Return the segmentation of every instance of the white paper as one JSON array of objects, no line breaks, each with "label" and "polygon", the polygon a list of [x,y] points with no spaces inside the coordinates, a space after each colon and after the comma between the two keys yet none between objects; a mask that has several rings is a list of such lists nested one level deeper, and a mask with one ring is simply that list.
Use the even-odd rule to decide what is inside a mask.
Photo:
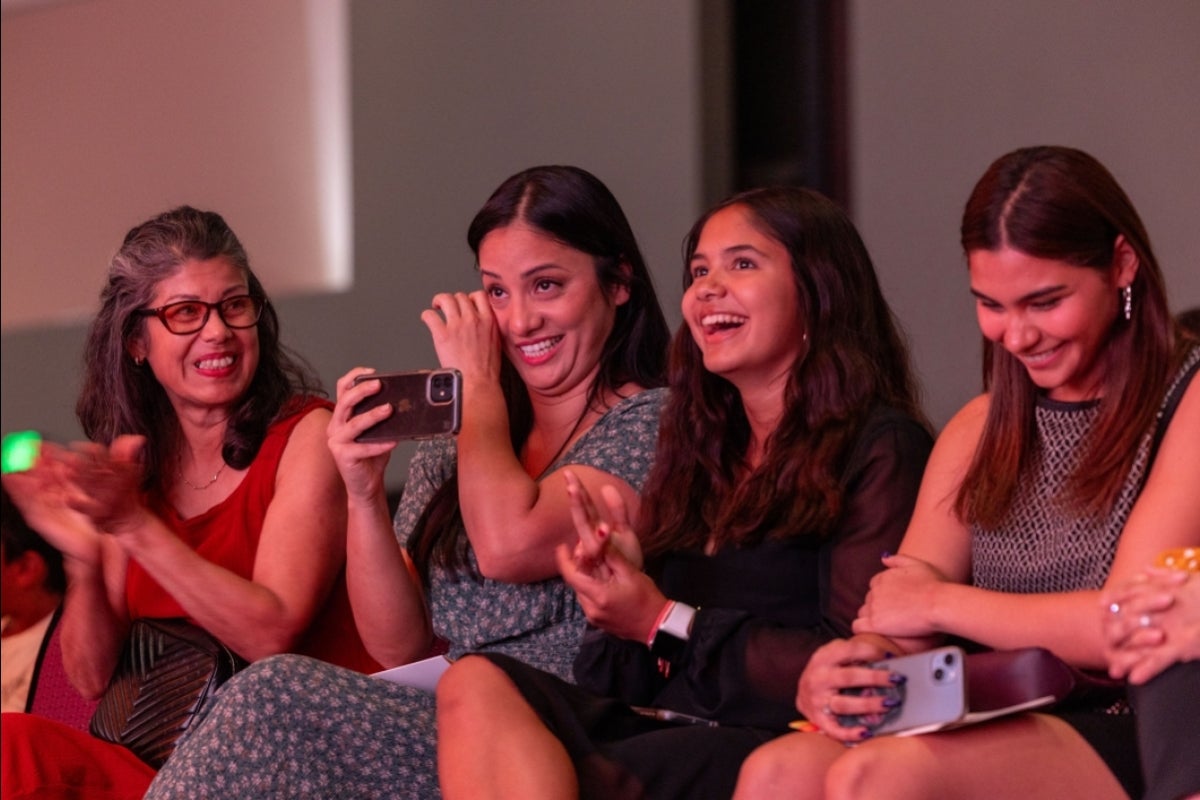
[{"label": "white paper", "polygon": [[441,676],[450,665],[450,661],[443,656],[439,655],[372,674],[372,677],[379,678],[403,685],[409,686],[433,693]]}]

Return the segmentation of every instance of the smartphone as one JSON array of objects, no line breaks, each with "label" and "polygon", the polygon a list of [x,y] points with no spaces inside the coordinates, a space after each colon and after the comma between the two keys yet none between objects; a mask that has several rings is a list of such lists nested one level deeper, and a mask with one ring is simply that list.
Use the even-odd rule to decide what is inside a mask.
[{"label": "smartphone", "polygon": [[26,471],[31,468],[37,460],[43,439],[39,431],[27,430],[6,433],[0,441],[0,472],[5,473]]},{"label": "smartphone", "polygon": [[393,412],[389,417],[362,432],[355,440],[361,442],[392,441],[407,439],[421,439],[453,436],[458,433],[461,425],[461,402],[462,376],[456,369],[437,369],[363,375],[355,379],[354,383],[376,379],[382,384],[378,392],[357,404],[352,411],[352,417],[385,403],[392,406]]},{"label": "smartphone", "polygon": [[846,727],[865,726],[875,735],[914,733],[927,729],[934,729],[959,720],[967,712],[964,655],[960,647],[947,646],[928,651],[876,662],[869,666],[905,676],[901,683],[886,687],[864,687],[841,690],[844,694],[884,696],[898,701],[897,705],[880,714],[856,715],[838,715],[839,723]]}]

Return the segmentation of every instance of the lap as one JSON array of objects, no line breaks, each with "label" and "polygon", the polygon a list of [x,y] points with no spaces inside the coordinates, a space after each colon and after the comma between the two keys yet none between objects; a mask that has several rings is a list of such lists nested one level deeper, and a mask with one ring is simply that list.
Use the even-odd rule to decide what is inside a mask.
[{"label": "lap", "polygon": [[186,736],[159,775],[147,797],[159,799],[247,796],[282,796],[303,797],[352,796],[365,798],[428,797],[437,796],[435,699],[432,694],[299,656],[274,656],[252,665],[225,684],[204,720]]},{"label": "lap", "polygon": [[1026,714],[951,731],[907,737],[881,737],[851,748],[835,762],[826,780],[832,797],[852,796],[868,787],[890,786],[894,797],[953,796],[963,798],[992,798],[1002,796],[1019,796],[1028,798],[1078,796],[1093,798],[1127,798],[1127,793],[1097,753],[1069,724],[1055,717],[1041,714]]}]

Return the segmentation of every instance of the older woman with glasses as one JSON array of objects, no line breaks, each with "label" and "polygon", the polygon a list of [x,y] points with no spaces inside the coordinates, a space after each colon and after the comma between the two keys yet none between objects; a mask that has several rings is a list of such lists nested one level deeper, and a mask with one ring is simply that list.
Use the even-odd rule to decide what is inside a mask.
[{"label": "older woman with glasses", "polygon": [[[320,398],[316,377],[280,344],[277,317],[236,236],[219,215],[181,206],[131,229],[111,263],[99,312],[89,331],[77,415],[90,442],[63,447],[46,445],[32,470],[3,479],[30,523],[64,553],[68,585],[61,624],[64,665],[73,684],[86,696],[102,695],[112,677],[133,619],[185,617],[250,661],[285,651],[302,651],[360,670],[374,669],[350,620],[341,573],[345,556],[346,505],[343,486],[324,440],[332,404]],[[129,751],[40,717],[4,714],[2,796],[142,797],[155,771]]]}]

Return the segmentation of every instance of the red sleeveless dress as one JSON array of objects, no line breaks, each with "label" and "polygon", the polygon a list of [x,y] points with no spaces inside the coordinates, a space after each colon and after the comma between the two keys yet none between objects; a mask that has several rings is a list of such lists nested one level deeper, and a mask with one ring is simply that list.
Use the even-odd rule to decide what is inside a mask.
[{"label": "red sleeveless dress", "polygon": [[[56,798],[60,800],[130,800],[143,797],[156,772],[126,749],[47,718],[29,714],[7,713],[0,715],[0,799]],[[282,454],[296,425],[313,409],[333,407],[326,399],[308,398],[294,412],[271,425],[259,452],[237,488],[224,501],[194,517],[183,520],[166,498],[155,492],[146,498],[147,504],[183,541],[208,560],[250,580],[266,512],[274,496],[276,475]],[[353,622],[342,569],[327,601],[294,651],[358,671],[371,672],[381,668],[365,651]],[[129,561],[125,591],[130,618],[187,616],[174,598],[135,561]]]}]

